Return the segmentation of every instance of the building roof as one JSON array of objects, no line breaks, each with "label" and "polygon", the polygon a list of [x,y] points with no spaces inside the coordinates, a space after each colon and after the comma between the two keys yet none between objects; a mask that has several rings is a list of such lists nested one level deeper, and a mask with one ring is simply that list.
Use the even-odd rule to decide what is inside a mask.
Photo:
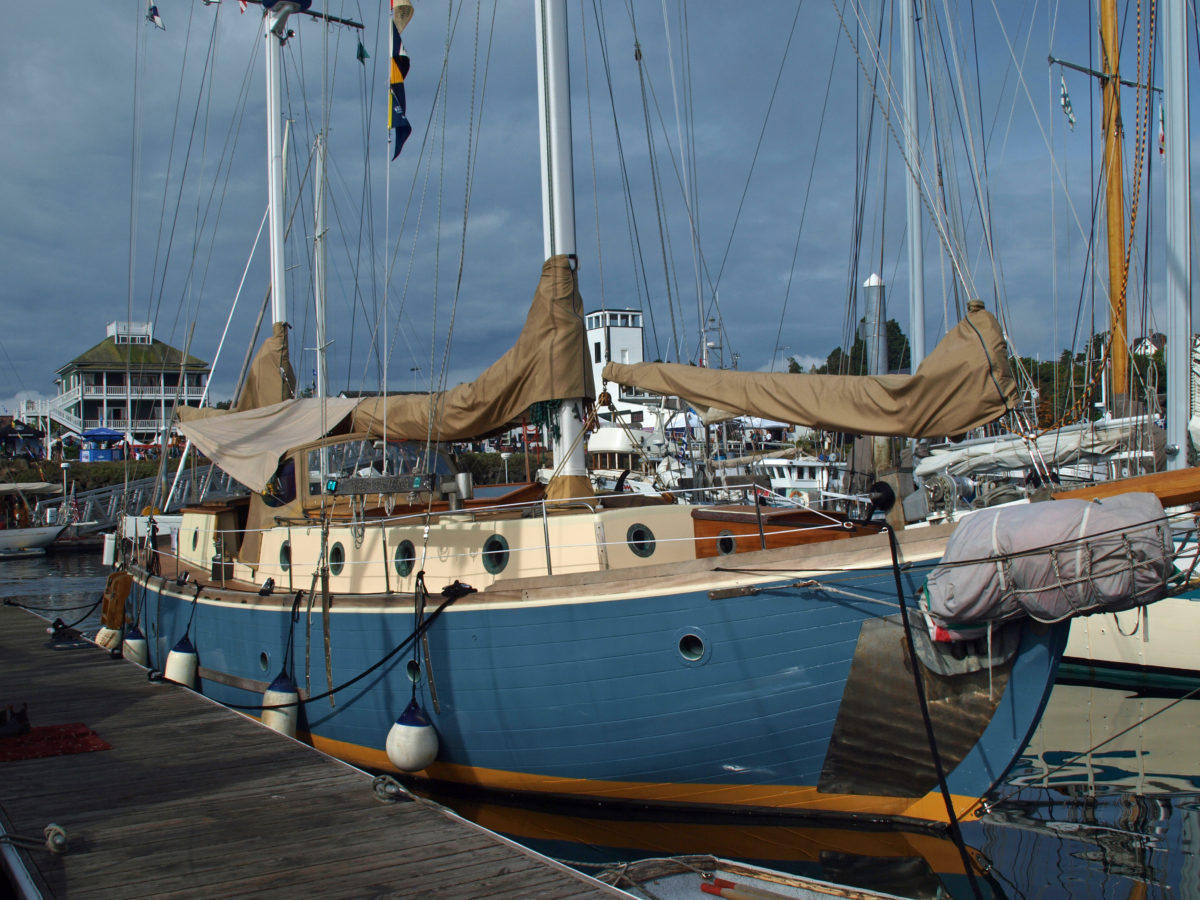
[{"label": "building roof", "polygon": [[188,354],[184,363],[184,354],[179,350],[156,339],[149,344],[116,344],[114,337],[108,337],[55,371],[60,375],[74,369],[120,370],[125,368],[127,360],[131,368],[142,370],[178,369],[182,364],[185,369],[207,371],[208,363]]}]

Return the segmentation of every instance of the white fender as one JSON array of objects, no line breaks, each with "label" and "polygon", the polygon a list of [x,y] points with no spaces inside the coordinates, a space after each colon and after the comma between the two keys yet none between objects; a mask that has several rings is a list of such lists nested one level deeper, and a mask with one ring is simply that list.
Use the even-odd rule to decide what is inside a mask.
[{"label": "white fender", "polygon": [[107,649],[113,649],[119,646],[121,642],[121,636],[118,630],[106,627],[100,627],[93,641],[100,647]]},{"label": "white fender", "polygon": [[126,632],[122,648],[122,653],[125,658],[144,667],[148,666],[148,651],[146,638],[136,625],[132,625]]},{"label": "white fender", "polygon": [[195,689],[198,664],[198,655],[193,645],[185,634],[168,654],[164,668],[164,677],[169,680],[191,688]]},{"label": "white fender", "polygon": [[414,772],[424,769],[436,759],[439,747],[436,731],[414,698],[390,729],[386,742],[386,750],[389,761],[401,771]]},{"label": "white fender", "polygon": [[286,672],[282,671],[263,694],[263,707],[281,704],[294,704],[274,709],[263,709],[261,720],[263,724],[278,732],[294,738],[297,732],[299,694],[297,687]]}]

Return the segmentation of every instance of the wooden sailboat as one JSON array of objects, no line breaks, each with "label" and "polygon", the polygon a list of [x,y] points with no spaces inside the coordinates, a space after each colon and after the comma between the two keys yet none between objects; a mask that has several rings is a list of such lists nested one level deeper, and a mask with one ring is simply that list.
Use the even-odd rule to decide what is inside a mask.
[{"label": "wooden sailboat", "polygon": [[[591,394],[574,244],[564,2],[539,2],[537,8],[547,257],[524,330],[512,349],[473,382],[437,394],[365,399],[281,399],[183,423],[188,439],[254,492],[248,500],[185,508],[175,550],[153,540],[126,561],[137,584],[129,612],[148,640],[150,665],[168,669],[186,654],[182,677],[219,702],[265,716],[287,708],[298,736],[356,765],[470,787],[608,803],[830,817],[945,821],[972,811],[1024,746],[1047,697],[1066,637],[1066,623],[1042,624],[1025,616],[983,624],[986,641],[933,640],[926,618],[905,608],[942,556],[953,528],[929,528],[893,536],[873,527],[833,540],[747,548],[734,531],[730,554],[705,555],[696,537],[705,509],[661,499],[595,496],[582,465],[582,407]],[[953,433],[999,414],[1009,385],[995,321],[979,305],[913,376],[791,382],[782,394],[756,380],[734,382],[735,393],[814,407],[830,423],[849,414],[882,434]],[[557,472],[551,484],[483,502],[428,435],[455,440],[504,428],[535,401],[558,403]],[[279,49],[302,2],[276,2],[264,11],[269,83],[277,83]],[[693,369],[681,394],[727,404],[723,373]],[[279,319],[261,371],[278,373],[286,357],[286,327]]]}]

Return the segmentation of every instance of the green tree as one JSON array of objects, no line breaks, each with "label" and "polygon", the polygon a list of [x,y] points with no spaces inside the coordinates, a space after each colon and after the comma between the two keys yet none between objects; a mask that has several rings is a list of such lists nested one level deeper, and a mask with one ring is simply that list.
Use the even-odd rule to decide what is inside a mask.
[{"label": "green tree", "polygon": [[[829,355],[825,365],[815,370],[820,374],[866,374],[867,368],[866,362],[867,354],[866,341],[857,336],[848,354],[840,348],[835,348]],[[887,370],[891,372],[909,368],[911,364],[910,346],[907,338],[898,323],[893,318],[886,321],[887,361]],[[865,318],[860,320],[860,324],[865,323]]]}]

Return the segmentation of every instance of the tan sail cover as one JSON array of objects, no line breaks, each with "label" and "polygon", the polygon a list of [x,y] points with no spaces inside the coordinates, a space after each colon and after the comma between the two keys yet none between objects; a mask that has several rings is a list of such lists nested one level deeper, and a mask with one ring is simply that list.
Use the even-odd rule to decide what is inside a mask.
[{"label": "tan sail cover", "polygon": [[646,363],[629,365],[608,363],[602,373],[606,380],[684,399],[697,409],[713,407],[831,431],[887,436],[936,437],[959,434],[997,419],[1016,401],[1016,386],[1007,362],[1007,349],[999,324],[978,300],[970,302],[967,315],[935,348],[912,375],[852,376],[733,372],[674,364]]},{"label": "tan sail cover", "polygon": [[[360,432],[383,437],[385,402],[389,440],[456,440],[485,435],[515,422],[536,401],[594,396],[582,322],[582,302],[570,258],[562,255],[547,259],[522,333],[509,351],[473,381],[440,393],[357,399],[334,398],[289,400],[258,409],[182,421],[180,429],[207,457],[234,478],[254,491],[262,491],[276,470],[281,456],[290,448],[317,440],[335,430]],[[434,415],[432,431],[429,425],[431,409]]]},{"label": "tan sail cover", "polygon": [[586,348],[581,299],[570,258],[560,254],[546,261],[523,329],[514,346],[472,382],[435,394],[416,394],[364,399],[355,411],[351,429],[383,436],[386,404],[386,432],[389,439],[452,441],[482,436],[515,422],[534,402],[595,396]]},{"label": "tan sail cover", "polygon": [[294,397],[296,379],[289,357],[288,327],[286,323],[275,322],[271,336],[266,339],[256,355],[240,395],[232,410],[242,411],[269,406]]},{"label": "tan sail cover", "polygon": [[315,440],[337,427],[351,413],[357,400],[344,398],[308,398],[280,402],[263,408],[181,422],[180,430],[206,456],[232,477],[253,491],[261,492],[277,469],[280,458],[290,448]]},{"label": "tan sail cover", "polygon": [[255,356],[236,404],[229,410],[212,407],[177,406],[176,411],[177,418],[181,423],[271,406],[294,397],[295,376],[290,360],[287,323],[274,323],[271,336],[266,339]]}]

